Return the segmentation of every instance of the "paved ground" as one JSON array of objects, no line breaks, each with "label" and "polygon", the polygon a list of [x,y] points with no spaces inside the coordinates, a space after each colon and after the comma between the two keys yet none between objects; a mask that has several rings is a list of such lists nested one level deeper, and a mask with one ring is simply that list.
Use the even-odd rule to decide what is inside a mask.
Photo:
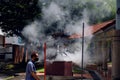
[{"label": "paved ground", "polygon": [[7,75],[1,74],[0,75],[0,80],[4,80],[2,79],[9,77]]},{"label": "paved ground", "polygon": [[[81,80],[80,77],[81,79],[81,74],[73,74],[73,76],[46,76],[46,80]],[[97,74],[100,75],[103,79],[104,80],[111,80],[111,72],[112,74],[111,70],[112,66],[110,65],[108,65],[108,70],[106,72],[102,70],[99,70],[97,66],[96,68],[95,64],[94,66],[91,66],[90,69],[94,70],[99,73]],[[2,74],[0,74],[0,80],[6,80],[4,79],[9,80],[25,80],[25,73],[17,73],[16,76],[9,76]],[[83,77],[86,78],[82,80],[93,80],[93,77],[88,73],[84,74],[83,73]],[[40,73],[36,74],[39,75],[41,79],[42,80],[44,80],[44,73]]]},{"label": "paved ground", "polygon": [[[2,74],[0,74],[0,80],[25,80],[25,73],[16,73],[15,76],[9,76]],[[44,80],[44,73],[37,73],[38,76],[39,74],[40,79],[43,80]]]},{"label": "paved ground", "polygon": [[86,78],[82,79],[79,77],[67,76],[47,76],[46,80],[94,80],[92,79],[84,79]]},{"label": "paved ground", "polygon": [[[80,77],[81,79],[81,74],[73,74],[73,76],[46,76],[46,80],[81,80]],[[25,80],[25,73],[16,73],[16,76],[8,76],[0,75],[4,77],[0,77],[0,80],[5,80],[3,79],[12,80]],[[82,80],[93,80],[90,74],[86,73],[88,74],[83,74],[83,77],[86,78]],[[39,75],[41,80],[44,80],[44,73],[37,73],[37,75]]]},{"label": "paved ground", "polygon": [[[85,71],[82,75],[78,73],[74,73],[73,76],[60,76],[56,75],[58,76],[52,75],[48,75],[46,76],[46,80],[93,80],[92,76],[91,75],[88,71]],[[80,78],[83,77],[82,79]]]}]

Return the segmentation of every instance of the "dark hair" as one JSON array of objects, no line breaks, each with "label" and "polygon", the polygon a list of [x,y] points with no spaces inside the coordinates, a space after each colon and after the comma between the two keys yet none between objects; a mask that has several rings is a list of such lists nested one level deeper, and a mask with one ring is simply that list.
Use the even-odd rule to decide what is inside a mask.
[{"label": "dark hair", "polygon": [[38,56],[35,54],[39,54],[38,53],[34,51],[33,53],[32,51],[31,58]]}]

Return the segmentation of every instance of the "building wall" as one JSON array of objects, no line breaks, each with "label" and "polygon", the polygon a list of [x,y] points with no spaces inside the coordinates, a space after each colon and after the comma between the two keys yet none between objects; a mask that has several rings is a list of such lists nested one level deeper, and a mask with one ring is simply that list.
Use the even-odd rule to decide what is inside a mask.
[{"label": "building wall", "polygon": [[106,69],[107,67],[107,62],[111,61],[112,59],[112,42],[114,34],[115,28],[114,30],[115,24],[112,25],[107,27],[95,33],[91,43],[94,44],[95,49],[94,47],[94,53],[93,53],[96,59],[97,60],[95,60],[98,65],[101,65],[101,68]]},{"label": "building wall", "polygon": [[4,47],[4,36],[0,35],[0,60],[4,59],[5,57],[5,55],[3,54],[5,50]]},{"label": "building wall", "polygon": [[3,47],[4,47],[5,41],[5,37],[1,35],[0,36],[0,46]]},{"label": "building wall", "polygon": [[0,35],[0,60],[2,61],[6,61],[4,60],[10,61],[10,60],[14,62],[15,63],[19,63],[23,61],[24,59],[25,63],[27,61],[27,57],[24,57],[24,53],[26,55],[28,54],[25,52],[28,52],[24,50],[24,45],[22,44],[20,45],[19,41],[18,43],[18,38],[16,37],[7,37],[7,38],[4,36]]},{"label": "building wall", "polygon": [[0,36],[0,44],[3,44],[3,36]]}]

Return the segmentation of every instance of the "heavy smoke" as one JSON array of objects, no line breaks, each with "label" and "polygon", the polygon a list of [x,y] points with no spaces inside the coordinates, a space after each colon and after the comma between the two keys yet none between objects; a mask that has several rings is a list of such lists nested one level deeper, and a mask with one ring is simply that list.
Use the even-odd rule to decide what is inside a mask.
[{"label": "heavy smoke", "polygon": [[[90,58],[87,49],[89,45],[90,41],[92,37],[91,30],[86,28],[90,26],[89,24],[91,20],[94,21],[98,19],[104,18],[110,15],[112,9],[111,8],[107,3],[107,1],[99,0],[39,0],[39,3],[42,3],[42,20],[36,20],[24,28],[23,32],[22,32],[25,37],[30,41],[32,46],[30,47],[35,47],[34,49],[38,49],[43,57],[43,51],[42,46],[43,48],[43,43],[46,42],[47,44],[47,60],[57,60],[62,61],[60,60],[68,61],[72,61],[77,64],[80,65],[81,65],[82,44],[82,30],[83,22],[85,25],[85,35],[84,52],[84,65],[87,64]],[[76,37],[70,38],[71,35],[79,35],[79,37]],[[52,35],[56,35],[55,37]]]}]

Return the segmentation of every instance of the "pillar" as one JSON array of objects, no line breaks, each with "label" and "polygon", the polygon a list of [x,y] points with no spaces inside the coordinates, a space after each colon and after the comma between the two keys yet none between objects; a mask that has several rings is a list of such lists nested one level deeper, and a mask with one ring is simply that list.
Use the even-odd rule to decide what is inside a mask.
[{"label": "pillar", "polygon": [[108,45],[106,40],[103,40],[102,45],[102,73],[105,74],[103,75],[107,77],[108,67],[107,63],[108,55]]},{"label": "pillar", "polygon": [[112,42],[112,80],[120,80],[120,30],[115,30],[114,32],[114,36]]},{"label": "pillar", "polygon": [[101,70],[102,62],[102,53],[101,49],[102,49],[101,45],[101,41],[98,41],[97,44],[97,52],[96,50],[97,56],[96,55],[97,59],[98,70]]},{"label": "pillar", "polygon": [[102,53],[103,62],[102,65],[103,63],[102,68],[105,72],[107,69],[107,62],[108,54],[107,56],[108,52],[107,41],[104,40],[102,43]]}]

